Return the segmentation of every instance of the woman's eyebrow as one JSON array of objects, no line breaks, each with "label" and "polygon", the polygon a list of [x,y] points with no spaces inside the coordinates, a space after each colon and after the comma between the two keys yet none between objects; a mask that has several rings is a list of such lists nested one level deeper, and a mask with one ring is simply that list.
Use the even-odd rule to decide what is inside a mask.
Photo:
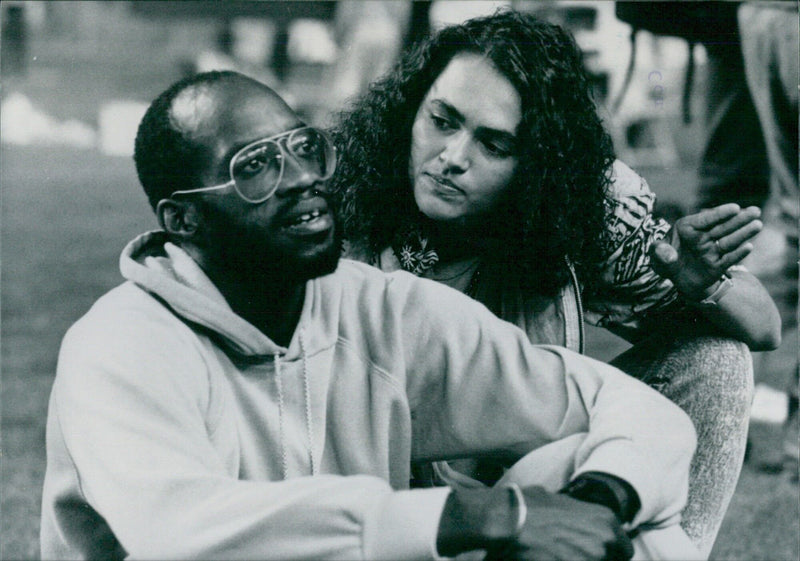
[{"label": "woman's eyebrow", "polygon": [[516,146],[517,140],[517,136],[514,134],[507,131],[488,127],[478,127],[475,133],[477,137],[509,143]]},{"label": "woman's eyebrow", "polygon": [[442,99],[436,99],[431,100],[431,104],[435,106],[446,113],[448,117],[462,123],[466,120],[462,113],[458,111],[455,107],[446,101]]},{"label": "woman's eyebrow", "polygon": [[[515,133],[507,130],[484,126],[480,126],[476,128],[476,133],[481,136],[487,137],[509,142],[516,142],[517,138]],[[466,119],[462,113],[452,105],[443,99],[437,98],[430,101],[439,110],[446,112],[448,118],[452,119],[460,123],[464,123]]]}]

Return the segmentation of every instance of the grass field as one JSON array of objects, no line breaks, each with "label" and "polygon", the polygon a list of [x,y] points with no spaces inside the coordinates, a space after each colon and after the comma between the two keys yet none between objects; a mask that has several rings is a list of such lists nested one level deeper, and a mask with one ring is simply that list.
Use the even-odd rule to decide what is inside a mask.
[{"label": "grass field", "polygon": [[2,187],[2,416],[2,523],[0,527],[0,558],[5,560],[38,558],[39,503],[44,465],[44,428],[47,400],[54,373],[60,339],[70,324],[86,311],[96,298],[120,280],[116,264],[121,246],[136,233],[155,226],[143,195],[138,189],[132,165],[127,159],[99,157],[96,153],[48,148],[3,150],[0,180]]}]

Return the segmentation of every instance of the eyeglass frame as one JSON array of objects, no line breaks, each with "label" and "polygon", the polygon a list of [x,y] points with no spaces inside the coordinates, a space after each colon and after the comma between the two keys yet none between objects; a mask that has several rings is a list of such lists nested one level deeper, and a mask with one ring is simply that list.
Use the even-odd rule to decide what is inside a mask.
[{"label": "eyeglass frame", "polygon": [[[327,141],[333,150],[333,169],[329,175],[319,178],[323,181],[329,179],[335,171],[337,163],[337,149],[329,135],[323,130],[310,125],[305,125],[268,137],[261,138],[249,143],[240,149],[229,160],[229,174],[231,178],[228,182],[218,185],[193,189],[173,191],[169,197],[177,195],[211,192],[225,189],[232,186],[237,195],[243,200],[251,204],[260,204],[272,197],[280,186],[285,170],[285,161],[290,154],[297,161],[296,156],[288,152],[279,140],[283,138],[289,138],[292,134],[305,129],[311,129],[315,131]],[[233,167],[238,156],[255,146],[270,141],[274,142],[278,147],[282,156],[280,173],[273,187],[267,195],[259,199],[250,199],[244,196],[236,186]]]}]

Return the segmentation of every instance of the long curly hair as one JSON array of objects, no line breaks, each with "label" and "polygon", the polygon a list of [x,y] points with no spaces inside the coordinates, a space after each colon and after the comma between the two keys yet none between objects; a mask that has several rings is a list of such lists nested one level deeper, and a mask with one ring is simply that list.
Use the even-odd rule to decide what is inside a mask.
[{"label": "long curly hair", "polygon": [[512,9],[445,28],[412,48],[387,75],[370,85],[369,90],[340,113],[332,132],[341,157],[332,183],[347,240],[357,252],[373,258],[392,243],[393,238],[410,224],[424,225],[426,220],[416,206],[408,172],[412,125],[418,109],[429,88],[455,55],[474,52],[487,58],[516,88],[522,100],[522,119],[517,132],[519,149],[517,169],[506,195],[487,218],[484,235],[498,240],[489,258],[512,264],[522,288],[544,294],[554,293],[568,282],[569,272],[563,264],[566,255],[583,271],[594,268],[605,256],[609,176],[614,157],[613,144],[597,114],[579,49],[568,31]]}]

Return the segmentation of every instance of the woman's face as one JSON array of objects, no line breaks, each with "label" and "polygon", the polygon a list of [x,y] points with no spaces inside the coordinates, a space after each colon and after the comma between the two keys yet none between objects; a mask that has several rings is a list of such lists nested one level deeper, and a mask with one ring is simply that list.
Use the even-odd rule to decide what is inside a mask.
[{"label": "woman's face", "polygon": [[422,213],[434,220],[468,224],[475,218],[491,211],[509,184],[518,163],[516,130],[521,120],[521,99],[514,86],[485,58],[477,54],[465,53],[454,57],[431,86],[417,112],[412,129],[409,172],[416,203]]}]

